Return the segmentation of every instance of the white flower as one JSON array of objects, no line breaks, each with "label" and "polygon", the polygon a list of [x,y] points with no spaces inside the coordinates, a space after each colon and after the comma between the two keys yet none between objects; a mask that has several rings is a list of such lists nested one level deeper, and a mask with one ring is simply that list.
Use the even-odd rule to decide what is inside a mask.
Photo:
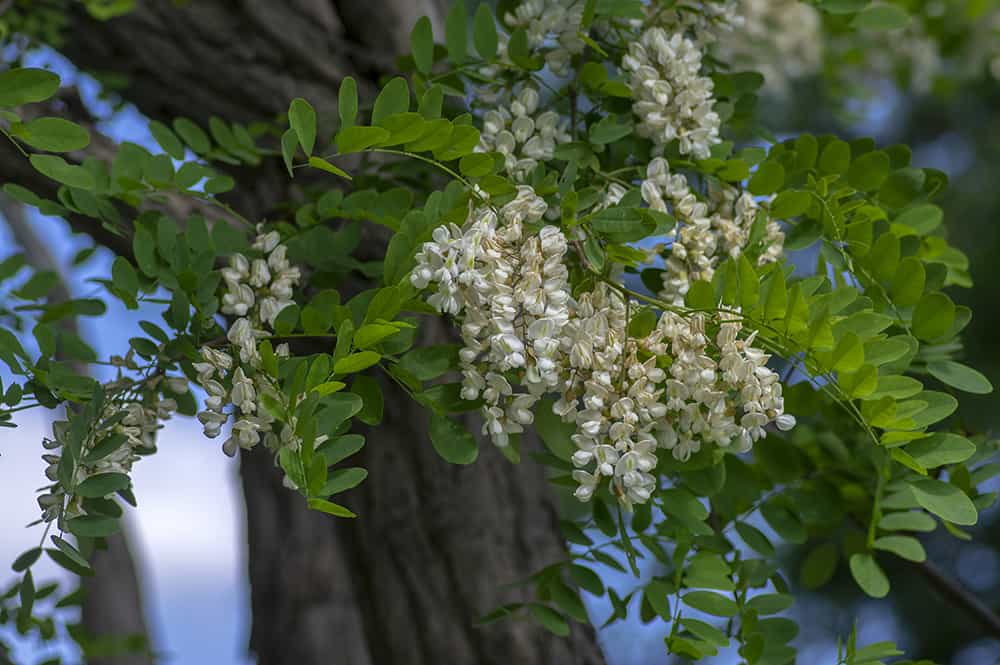
[{"label": "white flower", "polygon": [[698,159],[709,158],[711,145],[719,142],[720,117],[713,109],[714,101],[712,80],[700,74],[702,54],[698,46],[680,32],[669,36],[663,28],[653,27],[644,31],[639,40],[630,44],[628,52],[622,62],[622,68],[629,73],[628,78],[634,101],[633,110],[639,118],[638,133],[652,141],[658,150],[671,141],[678,140],[681,154],[689,154]]}]

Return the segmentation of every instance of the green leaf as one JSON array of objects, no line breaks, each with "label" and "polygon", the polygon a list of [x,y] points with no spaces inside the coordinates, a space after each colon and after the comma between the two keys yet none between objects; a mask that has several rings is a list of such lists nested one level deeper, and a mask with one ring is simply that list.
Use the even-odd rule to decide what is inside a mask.
[{"label": "green leaf", "polygon": [[296,98],[291,102],[288,112],[288,118],[291,129],[295,131],[298,138],[298,142],[307,156],[311,155],[314,147],[317,131],[317,117],[314,109],[304,98]]},{"label": "green leaf", "polygon": [[41,117],[22,125],[14,124],[11,129],[12,134],[33,147],[42,150],[53,152],[67,152],[84,149],[90,142],[90,136],[88,131],[75,123],[60,118],[50,117]]},{"label": "green leaf", "polygon": [[883,598],[889,593],[889,581],[884,572],[873,556],[864,552],[852,554],[850,561],[850,569],[853,577],[861,589],[868,595],[875,598]]},{"label": "green leaf", "polygon": [[342,80],[339,90],[338,97],[338,109],[341,131],[346,129],[355,125],[358,107],[357,81],[352,77],[348,76]]},{"label": "green leaf", "polygon": [[24,552],[15,559],[12,565],[12,569],[16,572],[22,572],[30,568],[40,557],[43,550],[39,547],[34,547]]},{"label": "green leaf", "polygon": [[347,508],[338,504],[323,499],[315,498],[310,498],[307,503],[310,509],[329,514],[336,517],[351,518],[357,517],[357,515]]},{"label": "green leaf", "polygon": [[452,344],[413,348],[400,358],[398,365],[419,380],[423,381],[435,379],[448,371],[458,367],[458,356],[459,346]]},{"label": "green leaf", "polygon": [[944,294],[939,292],[933,292],[923,296],[917,304],[913,314],[912,323],[912,331],[918,338],[929,341],[945,336],[950,330],[954,321],[956,308],[952,300]]},{"label": "green leaf", "polygon": [[298,134],[290,128],[281,135],[281,147],[282,157],[290,177],[294,177],[294,159],[298,144]]},{"label": "green leaf", "polygon": [[941,392],[924,390],[917,395],[917,400],[925,402],[927,406],[922,410],[912,415],[911,419],[914,427],[924,428],[943,420],[955,412],[958,406],[958,402],[953,396]]},{"label": "green leaf", "polygon": [[478,457],[478,445],[474,437],[461,425],[447,416],[432,413],[430,421],[430,438],[435,451],[446,461],[453,464],[464,465],[473,463]]},{"label": "green leaf", "polygon": [[134,299],[137,295],[139,287],[139,283],[138,276],[129,261],[119,255],[115,260],[112,266],[112,279],[114,286],[122,291]]},{"label": "green leaf", "polygon": [[320,493],[324,496],[329,496],[346,491],[355,487],[362,483],[368,477],[368,471],[359,467],[353,467],[349,468],[341,469],[332,472]]},{"label": "green leaf", "polygon": [[498,36],[493,14],[486,2],[482,2],[478,7],[473,20],[473,43],[478,54],[485,60],[491,60],[496,56],[498,45]]},{"label": "green leaf", "polygon": [[95,182],[90,171],[80,166],[68,164],[62,157],[51,155],[34,154],[30,156],[30,161],[34,168],[42,174],[58,182],[69,186],[88,190],[94,188]]},{"label": "green leaf", "polygon": [[693,591],[685,594],[682,598],[683,602],[689,606],[712,616],[725,617],[731,617],[735,616],[739,613],[739,609],[735,601],[719,593],[708,591]]},{"label": "green leaf", "polygon": [[591,569],[581,565],[575,564],[571,564],[569,568],[569,573],[574,582],[581,588],[596,596],[604,596],[605,588],[600,576]]},{"label": "green leaf", "polygon": [[96,515],[85,515],[68,520],[66,524],[69,531],[77,536],[89,538],[106,537],[112,535],[120,530],[120,524],[118,519]]},{"label": "green leaf", "polygon": [[785,317],[788,303],[788,297],[785,277],[783,272],[780,268],[773,271],[771,279],[765,283],[766,294],[764,297],[764,315],[767,320],[783,319]]},{"label": "green leaf", "polygon": [[339,154],[347,154],[360,151],[388,140],[390,136],[390,131],[380,127],[358,126],[350,126],[337,133],[336,140]]},{"label": "green leaf", "polygon": [[826,145],[821,154],[818,163],[819,171],[824,174],[841,174],[846,173],[849,167],[851,154],[850,147],[846,142],[839,139],[834,139]]},{"label": "green leaf", "polygon": [[74,563],[84,569],[90,570],[90,565],[86,558],[79,552],[77,548],[59,536],[54,535],[50,537],[52,541],[61,552]]},{"label": "green leaf", "polygon": [[783,166],[776,162],[769,161],[760,164],[748,183],[748,188],[751,193],[755,195],[767,195],[778,191],[783,186],[785,178],[785,170]]},{"label": "green leaf", "polygon": [[771,204],[770,210],[772,218],[779,219],[787,219],[801,215],[808,210],[812,202],[812,198],[809,192],[794,190],[787,190],[778,194]]},{"label": "green leaf", "polygon": [[359,452],[365,446],[365,438],[357,434],[347,434],[329,440],[322,444],[318,450],[322,454],[328,465],[333,465]]},{"label": "green leaf", "polygon": [[410,101],[410,92],[406,80],[401,77],[395,77],[384,87],[376,99],[373,109],[371,121],[373,125],[378,124],[385,117],[409,111]]},{"label": "green leaf", "polygon": [[902,259],[896,268],[891,282],[890,291],[893,301],[899,305],[908,306],[917,304],[923,294],[926,282],[926,272],[922,262],[915,257],[910,256]]},{"label": "green leaf", "polygon": [[847,175],[849,186],[862,191],[873,191],[880,188],[888,176],[890,169],[890,157],[883,151],[873,151],[862,155],[852,162]]},{"label": "green leaf", "polygon": [[980,372],[963,364],[953,361],[948,360],[928,363],[928,371],[936,378],[945,384],[966,392],[977,394],[990,394],[994,390],[990,381]]},{"label": "green leaf", "polygon": [[425,74],[430,73],[433,67],[434,55],[433,29],[430,20],[427,16],[422,16],[415,24],[410,34],[411,52],[418,71]]},{"label": "green leaf", "polygon": [[317,156],[309,156],[309,165],[313,167],[346,179],[348,180],[352,180],[352,176],[343,170],[322,158]]},{"label": "green leaf", "polygon": [[761,508],[761,513],[767,523],[783,538],[792,543],[801,544],[807,541],[808,534],[798,518],[786,507],[773,500],[764,504]]},{"label": "green leaf", "polygon": [[468,39],[468,19],[464,0],[456,0],[447,14],[445,25],[445,42],[450,61],[456,65],[461,65],[467,57]]},{"label": "green leaf", "polygon": [[154,138],[163,150],[172,157],[179,160],[183,159],[185,155],[184,145],[173,131],[161,122],[155,121],[149,122],[149,129]]},{"label": "green leaf", "polygon": [[235,186],[235,180],[229,176],[222,175],[208,179],[204,185],[205,192],[211,194],[221,194],[232,190]]},{"label": "green leaf", "polygon": [[58,76],[51,72],[45,70],[33,68],[14,68],[0,73],[0,107],[14,107],[30,103],[40,102],[49,99],[59,90],[60,80]]},{"label": "green leaf", "polygon": [[918,540],[909,536],[884,536],[875,540],[873,544],[873,548],[885,551],[889,551],[904,559],[915,562],[922,562],[926,560],[926,554],[924,548]]},{"label": "green leaf", "polygon": [[603,145],[613,143],[633,133],[634,129],[631,124],[619,124],[613,116],[606,116],[591,126],[589,132],[589,139],[591,143],[598,145]]},{"label": "green leaf", "polygon": [[91,476],[76,486],[75,493],[80,496],[87,498],[100,498],[121,490],[127,489],[130,485],[131,481],[127,475],[120,473],[102,473],[97,475]]},{"label": "green leaf", "polygon": [[434,84],[428,88],[423,94],[418,105],[418,112],[426,120],[440,119],[443,102],[444,91],[442,86],[438,84]]},{"label": "green leaf", "polygon": [[334,366],[334,374],[344,374],[360,372],[378,363],[382,357],[379,353],[372,351],[359,351],[351,354],[337,361]]},{"label": "green leaf", "polygon": [[670,604],[668,596],[672,593],[669,585],[662,580],[654,578],[646,587],[643,594],[645,599],[654,612],[667,622],[672,619]]},{"label": "green leaf", "polygon": [[926,510],[943,519],[958,525],[975,525],[978,519],[978,514],[972,501],[964,492],[954,485],[935,479],[925,478],[915,482],[910,486],[918,504]]},{"label": "green leaf", "polygon": [[393,325],[381,323],[368,323],[363,325],[355,332],[353,341],[356,348],[363,349],[373,346],[383,340],[400,332],[400,329]]},{"label": "green leaf", "polygon": [[782,593],[767,593],[754,596],[747,601],[747,608],[757,611],[759,615],[769,615],[779,613],[789,608],[793,604],[794,600],[791,595]]},{"label": "green leaf", "polygon": [[895,512],[884,515],[878,523],[878,527],[883,530],[890,531],[903,531],[932,532],[936,527],[936,523],[933,518],[925,513],[916,511],[904,511],[900,512]]},{"label": "green leaf", "polygon": [[745,543],[754,550],[764,556],[772,558],[775,554],[775,549],[773,545],[763,532],[749,524],[738,520],[735,524],[736,530]]},{"label": "green leaf", "polygon": [[976,451],[976,446],[969,440],[956,434],[946,433],[936,433],[931,436],[916,440],[906,446],[906,452],[910,455],[922,466],[926,468],[934,468],[944,465],[961,463],[973,456]]},{"label": "green leaf", "polygon": [[911,229],[919,235],[925,235],[940,226],[943,220],[943,212],[941,208],[932,204],[921,204],[908,209],[897,216],[893,223],[903,225]]},{"label": "green leaf", "polygon": [[570,629],[568,624],[560,614],[545,605],[535,604],[530,605],[530,611],[543,627],[550,632],[560,637],[565,637],[569,635]]},{"label": "green leaf", "polygon": [[351,391],[362,398],[364,406],[357,416],[363,423],[374,426],[379,424],[383,418],[384,404],[382,392],[378,382],[374,377],[363,375],[358,375],[352,384]]},{"label": "green leaf", "polygon": [[881,31],[892,30],[904,27],[909,23],[910,17],[906,10],[898,6],[880,3],[869,6],[856,15],[851,22],[851,26],[860,30],[871,31]]},{"label": "green leaf", "polygon": [[800,572],[800,582],[806,589],[817,589],[826,584],[835,574],[839,556],[839,551],[837,545],[833,543],[826,543],[811,550],[804,560]]},{"label": "green leaf", "polygon": [[210,151],[212,146],[210,138],[199,126],[189,119],[182,117],[173,120],[173,129],[186,144],[197,154],[204,154]]},{"label": "green leaf", "polygon": [[910,167],[891,172],[879,190],[878,197],[888,208],[899,209],[906,207],[923,193],[923,187],[926,180],[925,171]]}]

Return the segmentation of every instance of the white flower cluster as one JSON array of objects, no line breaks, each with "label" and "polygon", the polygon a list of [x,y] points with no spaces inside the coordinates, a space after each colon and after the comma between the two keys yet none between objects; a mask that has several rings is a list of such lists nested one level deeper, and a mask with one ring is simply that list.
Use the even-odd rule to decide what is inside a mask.
[{"label": "white flower cluster", "polygon": [[505,169],[516,181],[523,182],[537,166],[539,162],[553,159],[556,144],[571,141],[568,130],[568,120],[563,119],[554,111],[546,111],[536,115],[539,103],[539,94],[534,88],[525,87],[509,106],[503,106],[487,111],[484,115],[480,143],[477,149],[481,152],[497,151],[505,157]]},{"label": "white flower cluster", "polygon": [[719,142],[720,118],[714,110],[713,83],[711,79],[701,75],[702,52],[694,42],[680,33],[670,35],[661,27],[653,27],[644,31],[638,41],[630,44],[628,54],[623,58],[622,67],[627,73],[634,100],[633,109],[639,120],[638,131],[641,136],[651,139],[658,150],[675,139],[679,141],[680,152],[701,159],[709,158],[711,146]]},{"label": "white flower cluster", "polygon": [[603,476],[610,477],[614,491],[625,504],[646,502],[657,483],[651,472],[656,466],[656,448],[669,449],[676,460],[687,461],[705,442],[746,453],[765,433],[764,427],[771,422],[784,431],[794,426],[794,418],[783,411],[782,388],[777,375],[765,365],[770,356],[751,346],[755,332],[745,341],[738,338],[741,328],[737,311],[724,316],[715,339],[717,353],[710,354],[704,316],[698,314],[685,318],[669,311],[662,313],[654,330],[642,339],[627,336],[626,306],[621,296],[606,289],[582,296],[566,335],[575,340],[572,378],[555,408],[557,412],[576,421],[577,431],[572,437],[579,450],[573,457],[578,499],[589,500]]},{"label": "white flower cluster", "polygon": [[[535,419],[532,411],[545,393],[556,396],[553,412],[574,425],[576,497],[586,502],[605,479],[625,506],[648,501],[656,487],[657,452],[667,450],[678,460],[686,460],[706,443],[747,451],[770,423],[787,430],[795,420],[784,414],[780,382],[766,366],[768,356],[751,345],[753,336],[741,341],[738,313],[726,315],[714,337],[705,332],[706,319],[664,312],[650,333],[639,339],[628,334],[630,313],[639,308],[606,282],[574,297],[568,283],[567,238],[559,228],[544,224],[561,216],[529,187],[521,184],[514,200],[499,208],[471,204],[464,224],[439,226],[417,254],[410,282],[427,293],[427,303],[459,320],[463,346],[459,354],[465,400],[483,399],[484,432],[501,448]],[[683,153],[704,159],[719,140],[719,117],[713,110],[712,81],[700,75],[702,38],[695,34],[734,23],[733,0],[712,3],[695,23],[684,23],[687,12],[670,10],[658,16],[661,22],[675,19],[684,25],[646,29],[622,61],[631,85],[640,133],[653,141],[658,150],[675,139]],[[651,208],[673,213],[681,223],[673,261],[674,287],[682,302],[687,280],[710,276],[721,256],[742,252],[759,207],[752,197],[730,187],[714,195],[710,204],[698,200],[682,175],[669,175],[666,159],[654,158],[641,191]],[[504,153],[508,175],[522,183],[539,162],[552,160],[556,144],[569,140],[565,125],[553,111],[537,115],[538,93],[525,87],[509,106],[485,111],[480,150]],[[507,18],[508,24],[529,26],[532,44],[538,46],[553,29],[544,10],[557,2],[530,0]],[[622,183],[612,183],[604,191],[594,210],[617,204],[628,192]],[[503,90],[476,96],[480,102],[495,104]],[[769,245],[766,260],[774,260],[781,249],[780,239]],[[767,232],[780,234],[780,226],[770,221]],[[612,277],[623,266],[610,266]]]},{"label": "white flower cluster", "polygon": [[[670,253],[663,276],[663,288],[659,296],[674,305],[682,305],[692,281],[711,280],[718,264],[727,257],[738,257],[746,247],[753,224],[759,215],[767,213],[749,193],[724,185],[715,191],[708,202],[701,201],[690,188],[684,174],[670,173],[667,161],[662,158],[654,158],[647,167],[646,177],[641,186],[643,198],[652,209],[673,214],[679,224],[673,235]],[[784,235],[779,224],[768,217],[766,221],[762,241],[764,249],[758,259],[758,265],[779,260],[783,249]]]},{"label": "white flower cluster", "polygon": [[739,320],[723,322],[717,342],[722,354],[718,363],[708,353],[703,319],[695,317],[689,321],[669,312],[663,314],[652,334],[637,340],[627,333],[630,303],[605,283],[573,299],[567,280],[567,241],[560,229],[547,225],[532,233],[525,225],[541,224],[547,205],[530,187],[521,186],[515,199],[496,211],[488,207],[472,207],[464,225],[439,226],[417,255],[411,281],[416,288],[429,290],[428,302],[438,310],[458,317],[464,346],[460,353],[464,399],[483,399],[484,432],[501,448],[535,418],[531,410],[545,393],[558,395],[553,411],[575,425],[577,497],[588,501],[603,477],[610,477],[617,496],[625,504],[646,502],[655,488],[656,449],[667,449],[684,461],[706,441],[745,450],[764,433],[763,426],[779,418],[781,428],[795,423],[784,415],[778,376],[764,366],[769,357],[737,338]]},{"label": "white flower cluster", "polygon": [[[128,475],[140,456],[155,451],[155,432],[162,427],[161,421],[168,420],[177,409],[176,399],[161,397],[158,392],[161,382],[171,393],[180,394],[188,391],[187,381],[182,377],[165,377],[157,375],[140,383],[121,377],[104,385],[105,394],[112,395],[96,420],[96,424],[111,422],[115,424],[104,428],[92,427],[81,443],[80,457],[75,466],[71,481],[73,488],[94,476],[112,473]],[[69,421],[60,420],[53,423],[53,437],[42,441],[47,452],[41,456],[47,465],[45,472],[46,477],[55,483],[37,499],[45,521],[51,521],[62,518],[69,519],[87,514],[81,498],[76,495],[66,502],[66,489],[58,483],[62,450],[72,435]],[[100,445],[107,445],[114,438],[122,441],[108,453],[89,463],[86,458]]]},{"label": "white flower cluster", "polygon": [[[283,309],[293,303],[292,293],[301,276],[299,268],[291,265],[286,256],[287,248],[280,244],[280,235],[274,231],[258,235],[252,247],[264,255],[251,261],[241,254],[234,254],[223,274],[227,290],[222,299],[222,313],[238,316],[227,333],[227,339],[234,350],[234,355],[207,345],[201,349],[202,360],[194,365],[200,383],[208,394],[206,409],[197,415],[207,437],[216,438],[232,415],[235,421],[230,435],[223,444],[223,451],[233,457],[240,448],[249,450],[263,440],[268,447],[274,449],[299,444],[294,435],[294,423],[286,423],[279,434],[274,432],[274,420],[260,404],[261,395],[269,395],[275,402],[283,404],[289,399],[276,387],[274,380],[262,371],[258,341],[272,332],[275,319]],[[288,356],[288,345],[282,344],[275,349],[276,357]]]},{"label": "white flower cluster", "polygon": [[512,12],[507,12],[504,17],[504,23],[510,28],[524,28],[527,35],[529,49],[536,50],[545,46],[548,41],[555,44],[545,52],[545,60],[550,70],[559,77],[568,74],[572,57],[584,50],[585,44],[580,34],[585,5],[584,0],[525,0]]},{"label": "white flower cluster", "polygon": [[[558,332],[567,323],[570,294],[567,282],[568,272],[563,260],[567,247],[565,236],[554,226],[545,226],[537,233],[526,232],[524,225],[541,223],[547,205],[530,187],[521,186],[515,199],[496,211],[488,207],[471,208],[464,227],[442,226],[434,230],[433,239],[416,255],[417,265],[410,277],[413,284],[422,290],[434,282],[436,288],[427,301],[444,313],[463,315],[461,329],[464,347],[460,353],[463,381],[462,397],[469,400],[483,399],[484,430],[499,447],[508,446],[510,435],[518,433],[533,420],[532,407],[542,395],[558,386],[562,361]],[[505,375],[512,370],[519,372],[525,393],[516,393]]]}]

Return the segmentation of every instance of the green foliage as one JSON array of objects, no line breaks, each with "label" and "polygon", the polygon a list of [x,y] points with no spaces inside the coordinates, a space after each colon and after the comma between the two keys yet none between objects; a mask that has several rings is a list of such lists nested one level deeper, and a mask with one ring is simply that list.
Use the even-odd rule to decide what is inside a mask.
[{"label": "green foliage", "polygon": [[[917,534],[972,525],[995,497],[979,488],[997,470],[987,461],[999,445],[979,435],[953,432],[954,390],[985,395],[994,388],[983,374],[961,361],[961,333],[971,316],[948,292],[970,284],[967,259],[945,239],[943,210],[933,201],[945,183],[942,174],[910,165],[909,152],[866,140],[804,135],[776,142],[754,110],[763,77],[705,60],[727,134],[705,160],[683,155],[676,140],[659,147],[702,203],[724,186],[764,198],[740,250],[720,258],[711,275],[693,279],[681,305],[659,296],[663,273],[637,245],[653,246],[664,261],[678,258],[669,242],[688,225],[681,214],[651,208],[640,189],[654,145],[637,130],[626,77],[616,66],[626,47],[615,31],[644,16],[643,2],[585,2],[582,51],[572,54],[571,70],[540,103],[567,119],[566,139],[520,177],[512,177],[506,154],[485,149],[478,85],[504,90],[532,85],[550,62],[522,27],[502,34],[486,2],[469,18],[464,3],[455,3],[445,19],[444,50],[436,46],[430,20],[422,17],[410,33],[409,77],[392,77],[372,99],[360,99],[354,78],[341,81],[336,112],[294,98],[284,119],[253,130],[215,117],[205,129],[187,118],[149,124],[162,155],[125,142],[108,162],[74,155],[90,143],[88,130],[61,118],[5,116],[5,132],[36,170],[59,187],[55,202],[8,184],[7,194],[50,215],[83,215],[126,239],[133,257],[118,257],[100,286],[131,309],[164,289],[162,320],[144,321],[118,366],[135,374],[144,400],[168,398],[158,381],[183,377],[198,383],[201,348],[235,348],[220,321],[225,310],[224,261],[261,260],[266,254],[255,242],[256,224],[241,217],[222,196],[236,186],[231,169],[283,163],[290,176],[305,167],[352,182],[331,181],[330,190],[304,180],[301,195],[264,228],[275,233],[306,279],[255,342],[260,362],[243,364],[262,390],[258,407],[295,445],[274,444],[276,461],[309,508],[340,518],[355,518],[349,493],[366,481],[368,471],[351,459],[365,447],[364,428],[381,425],[390,381],[428,410],[428,442],[446,464],[475,463],[480,447],[463,414],[484,405],[462,397],[460,347],[449,343],[414,346],[422,316],[435,313],[408,278],[436,228],[463,224],[471,208],[500,209],[528,184],[555,214],[544,219],[572,240],[566,261],[575,295],[601,282],[626,295],[628,336],[646,338],[666,311],[698,319],[712,339],[726,316],[737,316],[758,345],[802,380],[784,390],[786,411],[800,416],[792,433],[767,432],[749,455],[708,443],[682,463],[661,446],[651,501],[633,506],[603,484],[587,509],[562,516],[564,536],[580,548],[527,579],[535,599],[503,606],[481,620],[528,616],[555,635],[566,636],[572,623],[589,621],[579,591],[609,598],[611,623],[638,611],[642,620],[669,623],[666,649],[684,658],[709,659],[733,644],[749,665],[792,662],[797,626],[781,614],[793,604],[787,577],[816,590],[846,569],[864,593],[880,599],[891,592],[884,564],[892,557],[920,563],[927,557]],[[75,372],[70,363],[98,360],[82,341],[55,324],[66,318],[104,313],[101,299],[50,302],[56,275],[39,271],[7,288],[24,266],[17,256],[0,264],[0,276],[17,325],[0,329],[0,357],[16,381],[1,393],[0,425],[9,426],[21,406],[68,407],[65,442],[51,489],[59,494],[61,526],[77,538],[77,546],[55,535],[45,555],[77,576],[91,573],[86,557],[96,542],[118,531],[124,504],[135,504],[128,472],[79,475],[124,450],[122,396]],[[574,489],[575,424],[555,414],[548,396],[526,418],[545,444],[531,462],[545,464],[554,492]],[[898,29],[910,18],[897,4],[822,0],[818,7],[865,32]],[[0,106],[11,109],[52,98],[60,81],[47,71],[14,68],[0,75]],[[37,622],[32,568],[44,551],[34,547],[15,560],[19,625]],[[801,271],[767,257],[767,222],[782,222],[788,249],[815,249],[815,270]],[[633,586],[624,598],[594,571],[601,567],[637,574],[642,559],[655,561],[655,576]],[[166,195],[190,198],[213,213],[174,220],[151,205]],[[857,648],[852,634],[840,660],[861,664],[898,653],[883,643]],[[514,464],[522,461],[517,431],[502,451]],[[369,224],[389,238],[383,254],[373,252]],[[645,291],[631,291],[617,279],[620,272],[641,277]],[[644,358],[667,372],[676,360],[667,352]],[[192,393],[174,395],[179,410],[198,411]],[[15,331],[30,330],[40,354],[27,351]],[[803,556],[791,572],[786,550],[801,546]],[[623,189],[618,200],[604,200],[610,182]],[[108,17],[130,3],[113,3],[98,10]]]}]

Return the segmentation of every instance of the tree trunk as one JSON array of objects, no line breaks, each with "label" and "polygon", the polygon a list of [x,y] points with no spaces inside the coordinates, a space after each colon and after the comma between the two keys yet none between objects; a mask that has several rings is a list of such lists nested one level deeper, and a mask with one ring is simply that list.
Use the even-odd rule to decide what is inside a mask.
[{"label": "tree trunk", "polygon": [[[529,461],[515,467],[485,443],[479,462],[469,467],[450,466],[437,457],[428,441],[425,411],[393,386],[385,385],[386,422],[371,431],[361,464],[370,470],[369,480],[343,498],[360,515],[357,520],[335,519],[305,510],[301,497],[283,488],[270,456],[260,450],[243,458],[253,624],[250,647],[261,665],[475,663],[561,664],[602,662],[593,630],[576,628],[568,640],[552,636],[532,622],[505,621],[476,628],[477,617],[502,603],[519,599],[520,591],[507,587],[565,555],[554,504],[541,467]],[[283,113],[293,96],[308,98],[322,114],[335,112],[338,80],[349,73],[359,78],[364,95],[378,75],[390,71],[394,55],[407,49],[410,26],[422,14],[430,15],[440,37],[443,0],[204,0],[179,7],[169,0],[149,0],[128,16],[101,24],[77,10],[63,52],[81,69],[126,74],[130,79],[121,94],[149,117],[166,121],[183,114],[205,125],[213,114],[235,121],[265,120]],[[275,162],[270,168],[238,173],[240,198],[232,203],[249,216],[262,217],[291,195],[289,178]],[[445,334],[443,323],[429,320],[426,335],[440,340]],[[525,440],[526,455],[534,445]]]}]

